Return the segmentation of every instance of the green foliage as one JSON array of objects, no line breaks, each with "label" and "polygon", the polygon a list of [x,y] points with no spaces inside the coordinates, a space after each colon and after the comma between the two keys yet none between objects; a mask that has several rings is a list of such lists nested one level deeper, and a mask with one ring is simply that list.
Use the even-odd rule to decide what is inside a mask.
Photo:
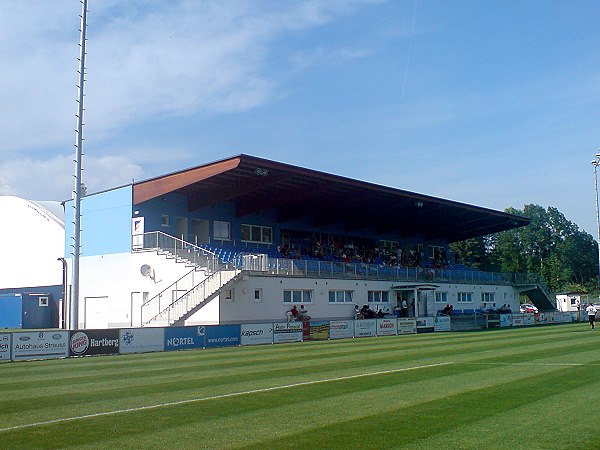
[{"label": "green foliage", "polygon": [[508,208],[506,212],[531,218],[531,222],[528,226],[510,230],[493,235],[452,244],[451,248],[465,264],[485,270],[496,270],[506,272],[539,273],[553,291],[570,290],[568,286],[581,286],[583,291],[595,290],[598,267],[598,251],[597,244],[591,235],[579,229],[577,225],[570,221],[557,209],[553,207],[544,208],[538,205],[531,204],[524,206],[523,210]]}]

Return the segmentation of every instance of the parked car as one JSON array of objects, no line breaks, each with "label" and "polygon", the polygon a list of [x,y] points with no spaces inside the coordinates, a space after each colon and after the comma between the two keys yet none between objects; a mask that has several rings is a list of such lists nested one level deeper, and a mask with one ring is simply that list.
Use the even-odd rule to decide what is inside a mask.
[{"label": "parked car", "polygon": [[539,311],[537,307],[531,304],[524,304],[520,305],[520,312],[523,313],[538,313]]}]

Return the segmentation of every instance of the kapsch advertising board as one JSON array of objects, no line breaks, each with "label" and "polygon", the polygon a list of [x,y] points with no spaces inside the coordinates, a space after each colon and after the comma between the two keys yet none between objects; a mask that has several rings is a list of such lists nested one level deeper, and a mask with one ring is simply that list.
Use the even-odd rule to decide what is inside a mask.
[{"label": "kapsch advertising board", "polygon": [[165,351],[169,351],[189,349],[195,349],[204,348],[205,344],[205,326],[191,326],[189,327],[170,327],[165,329],[164,342],[164,347]]},{"label": "kapsch advertising board", "polygon": [[69,340],[69,331],[39,331],[37,332],[27,332],[13,333],[12,340],[12,360],[48,359],[68,357],[69,352],[68,342]]},{"label": "kapsch advertising board", "polygon": [[119,352],[123,354],[132,353],[153,352],[164,351],[164,328],[135,328],[133,329],[121,329],[119,335]]},{"label": "kapsch advertising board", "polygon": [[282,322],[278,323],[273,323],[273,339],[274,343],[278,343],[301,342],[303,339],[303,322]]},{"label": "kapsch advertising board", "polygon": [[236,346],[240,346],[240,334],[241,330],[240,325],[214,325],[214,326],[205,326],[206,338],[206,348],[213,347]]},{"label": "kapsch advertising board", "polygon": [[106,329],[104,330],[89,330],[71,331],[70,336],[70,350],[71,356],[81,356],[107,354],[116,354],[119,350],[119,329]]},{"label": "kapsch advertising board", "polygon": [[335,320],[330,322],[330,339],[337,339],[354,338],[354,330],[353,321],[349,320]]},{"label": "kapsch advertising board", "polygon": [[416,334],[417,330],[416,319],[412,318],[397,318],[397,329],[398,334]]},{"label": "kapsch advertising board", "polygon": [[361,337],[376,336],[377,332],[376,321],[375,319],[366,319],[362,320],[354,320],[354,337]]},{"label": "kapsch advertising board", "polygon": [[10,360],[11,354],[11,334],[5,333],[7,334],[0,334],[0,361]]},{"label": "kapsch advertising board", "polygon": [[397,319],[377,319],[377,336],[384,336],[397,335]]},{"label": "kapsch advertising board", "polygon": [[241,345],[248,345],[273,344],[273,323],[266,323],[264,324],[241,324]]}]

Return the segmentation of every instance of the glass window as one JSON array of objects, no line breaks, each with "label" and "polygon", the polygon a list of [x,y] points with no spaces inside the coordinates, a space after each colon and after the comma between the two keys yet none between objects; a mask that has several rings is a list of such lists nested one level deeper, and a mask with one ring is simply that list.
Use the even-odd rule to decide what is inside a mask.
[{"label": "glass window", "polygon": [[353,291],[335,290],[329,290],[329,303],[352,303],[353,297]]},{"label": "glass window", "polygon": [[367,299],[369,303],[381,303],[381,302],[385,303],[389,302],[389,292],[387,291],[378,291],[372,290],[374,291],[368,291],[368,295]]},{"label": "glass window", "polygon": [[436,292],[435,295],[435,301],[438,303],[447,303],[448,301],[448,293],[446,292]]},{"label": "glass window", "polygon": [[168,227],[169,225],[169,217],[170,216],[162,214],[164,215],[161,215],[161,226]]},{"label": "glass window", "polygon": [[230,238],[230,222],[214,221],[214,239],[227,240],[231,239]]},{"label": "glass window", "polygon": [[470,292],[460,292],[456,295],[458,295],[458,302],[472,302],[472,293]]},{"label": "glass window", "polygon": [[241,240],[248,242],[272,243],[272,228],[270,227],[257,226],[253,225],[243,224],[241,227]]},{"label": "glass window", "polygon": [[481,294],[481,301],[485,303],[491,303],[495,302],[495,293],[483,292]]},{"label": "glass window", "polygon": [[283,290],[283,297],[284,303],[311,303],[312,295],[312,290]]}]

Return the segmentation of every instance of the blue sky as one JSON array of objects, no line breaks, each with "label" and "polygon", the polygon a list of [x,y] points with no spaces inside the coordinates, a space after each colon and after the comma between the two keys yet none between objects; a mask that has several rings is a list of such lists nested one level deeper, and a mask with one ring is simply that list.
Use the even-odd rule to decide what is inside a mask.
[{"label": "blue sky", "polygon": [[[596,237],[594,182],[591,161],[600,146],[600,9],[598,1],[368,0],[255,1],[89,0],[84,181],[91,192],[244,153],[390,186],[501,210],[530,203],[556,207],[571,220]],[[15,195],[35,200],[61,200],[71,197],[80,3],[76,0],[0,1],[0,52],[3,56],[0,77],[0,195]]]}]

